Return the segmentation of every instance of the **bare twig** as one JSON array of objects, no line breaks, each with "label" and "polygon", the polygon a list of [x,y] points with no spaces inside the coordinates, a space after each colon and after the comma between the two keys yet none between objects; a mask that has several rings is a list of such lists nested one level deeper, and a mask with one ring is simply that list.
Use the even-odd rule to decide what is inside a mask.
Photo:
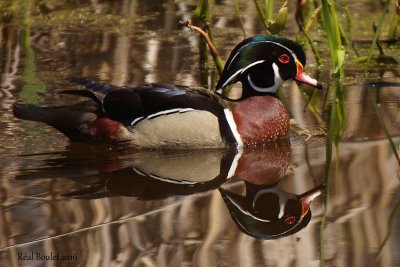
[{"label": "bare twig", "polygon": [[190,30],[197,31],[206,41],[211,53],[214,58],[218,56],[220,56],[219,55],[216,49],[207,33],[201,28],[197,26],[193,25],[191,20],[186,20],[188,21],[181,21],[179,22],[180,24],[181,25],[190,29]]},{"label": "bare twig", "polygon": [[179,22],[180,24],[181,25],[199,33],[206,41],[209,48],[211,54],[213,58],[217,69],[219,74],[221,74],[224,66],[223,62],[217,50],[213,44],[209,36],[206,31],[201,28],[197,26],[193,25],[191,20],[184,21],[186,22],[181,21]]}]

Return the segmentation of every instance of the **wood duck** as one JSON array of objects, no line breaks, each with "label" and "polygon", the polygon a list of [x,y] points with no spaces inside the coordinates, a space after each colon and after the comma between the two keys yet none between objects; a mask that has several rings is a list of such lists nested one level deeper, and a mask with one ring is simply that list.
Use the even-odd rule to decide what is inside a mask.
[{"label": "wood duck", "polygon": [[[85,97],[89,100],[74,105],[53,107],[28,104],[14,104],[13,113],[17,118],[43,122],[55,128],[74,141],[93,143],[128,141],[136,148],[173,148],[242,147],[273,141],[287,137],[289,132],[289,115],[275,93],[278,87],[285,81],[295,80],[317,88],[323,87],[303,71],[306,60],[304,52],[299,44],[285,38],[268,35],[258,35],[241,41],[232,51],[217,84],[215,93],[202,88],[190,88],[175,85],[158,83],[134,87],[119,87],[82,78],[70,79],[74,83],[85,86],[86,90],[65,90],[61,92]],[[223,96],[221,90],[236,82],[242,82],[242,96],[234,101]]]}]

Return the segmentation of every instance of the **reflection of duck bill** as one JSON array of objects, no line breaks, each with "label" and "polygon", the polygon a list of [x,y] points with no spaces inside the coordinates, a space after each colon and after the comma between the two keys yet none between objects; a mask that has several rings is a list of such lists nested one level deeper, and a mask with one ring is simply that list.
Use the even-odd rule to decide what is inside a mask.
[{"label": "reflection of duck bill", "polygon": [[310,209],[310,205],[312,201],[323,193],[325,186],[326,185],[322,184],[321,185],[314,188],[306,192],[299,196],[300,201],[302,205],[302,212],[301,216],[303,217],[308,213]]},{"label": "reflection of duck bill", "polygon": [[233,220],[236,223],[240,230],[249,235],[259,239],[276,239],[285,236],[291,235],[297,232],[307,226],[311,219],[310,203],[318,196],[322,193],[324,186],[321,185],[298,196],[293,194],[281,191],[275,186],[260,187],[255,191],[251,184],[246,184],[247,196],[242,196],[219,187],[221,194]]}]

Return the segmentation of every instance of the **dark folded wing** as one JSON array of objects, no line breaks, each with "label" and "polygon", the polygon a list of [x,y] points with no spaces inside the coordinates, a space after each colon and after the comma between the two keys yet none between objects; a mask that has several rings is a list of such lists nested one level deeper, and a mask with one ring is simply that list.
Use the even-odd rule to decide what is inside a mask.
[{"label": "dark folded wing", "polygon": [[120,121],[127,126],[131,126],[143,119],[149,119],[160,116],[169,115],[175,112],[185,112],[189,110],[202,110],[211,112],[219,119],[219,123],[222,136],[226,137],[228,143],[234,143],[235,140],[230,131],[229,125],[226,120],[224,110],[226,107],[225,103],[212,93],[203,88],[191,88],[167,84],[157,83],[135,87],[119,87],[107,84],[98,83],[87,79],[76,79],[72,81],[82,85],[94,95],[96,99],[102,103],[103,110],[111,119]]},{"label": "dark folded wing", "polygon": [[[163,112],[173,112],[173,110],[184,109],[206,110],[218,116],[223,115],[224,103],[220,101],[210,92],[205,89],[198,88],[194,89],[190,89],[187,87],[161,83],[145,85],[136,87],[119,87],[107,84],[100,83],[90,80],[81,78],[79,79],[73,78],[72,81],[85,87],[96,99],[102,103],[104,112],[112,119],[125,122],[132,121],[140,117],[145,117]],[[75,93],[76,89],[63,92],[78,94],[84,96],[88,96],[84,93]]]}]

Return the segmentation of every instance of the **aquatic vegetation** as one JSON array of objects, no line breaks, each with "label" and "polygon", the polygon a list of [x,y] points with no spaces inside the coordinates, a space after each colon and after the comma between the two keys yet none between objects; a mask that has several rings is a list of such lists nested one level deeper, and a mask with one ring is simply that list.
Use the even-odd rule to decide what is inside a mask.
[{"label": "aquatic vegetation", "polygon": [[274,10],[274,2],[276,1],[270,0],[265,0],[264,9],[259,0],[253,0],[256,7],[261,21],[267,34],[280,34],[284,29],[286,24],[288,13],[287,1],[285,1],[275,15],[273,14]]},{"label": "aquatic vegetation", "polygon": [[382,30],[382,26],[387,13],[388,13],[389,7],[389,6],[391,2],[390,0],[387,0],[384,7],[382,11],[381,17],[375,31],[371,45],[368,52],[368,57],[366,63],[366,68],[368,69],[372,59],[373,53],[375,46],[379,48],[378,45],[378,40]]},{"label": "aquatic vegetation", "polygon": [[[110,169],[128,162],[129,153],[124,151],[122,163],[118,159],[103,160],[114,151],[94,152],[92,160],[88,160],[87,148],[68,148],[68,152],[78,153],[80,158],[66,156],[50,164],[44,164],[41,159],[51,157],[47,153],[49,149],[62,150],[65,146],[48,133],[49,129],[35,124],[20,124],[11,119],[8,106],[15,101],[43,102],[47,100],[72,101],[65,96],[54,96],[55,89],[65,85],[65,77],[72,74],[93,76],[104,82],[115,81],[120,84],[131,86],[141,82],[163,81],[214,87],[218,71],[222,69],[227,51],[234,42],[255,33],[275,33],[295,39],[307,50],[308,69],[324,83],[324,90],[311,93],[305,88],[282,87],[282,95],[293,89],[297,100],[281,98],[295,118],[305,119],[293,127],[308,125],[300,130],[308,130],[309,136],[292,137],[290,147],[295,155],[290,158],[288,176],[297,176],[295,185],[317,185],[323,181],[326,185],[326,192],[317,203],[309,229],[293,237],[293,249],[303,245],[308,237],[314,243],[319,240],[312,251],[314,264],[319,260],[321,265],[337,265],[347,260],[349,264],[365,258],[364,265],[374,265],[374,255],[383,267],[386,259],[396,255],[396,223],[399,213],[397,170],[399,141],[396,123],[398,108],[399,12],[399,0],[370,1],[319,0],[287,1],[257,0],[251,1],[237,0],[231,1],[187,0],[155,2],[149,1],[103,1],[5,0],[0,2],[0,16],[4,24],[2,53],[5,86],[2,106],[4,166],[14,166],[15,171],[3,174],[3,181],[12,180],[15,172],[23,172],[27,166],[34,170],[28,176],[44,176],[35,172],[53,167],[56,174],[49,172],[51,177],[65,177],[66,165],[80,177],[88,171],[85,163],[98,162]],[[217,239],[231,241],[231,236],[240,237],[235,228],[219,223],[225,218],[223,212],[216,213],[214,208],[203,201],[196,206],[202,207],[202,215],[215,211],[208,218],[224,231]],[[246,255],[246,260],[261,255],[272,265],[270,249],[279,247],[279,242],[271,242],[260,249],[258,241],[252,243],[251,253]],[[36,38],[38,33],[63,44],[57,51],[50,49]],[[19,181],[12,189],[5,188],[7,203],[17,188],[30,188]],[[179,238],[190,245],[187,255],[193,251],[193,235],[188,239],[179,231]],[[193,18],[192,22],[183,24],[195,31],[181,30],[177,21]],[[122,12],[122,3],[135,5],[133,13]],[[246,246],[241,238],[236,238],[236,243],[226,242],[231,247]],[[58,207],[45,215],[59,219],[56,212],[66,210]],[[41,154],[36,158],[23,156],[15,157],[20,152]],[[342,249],[333,259],[327,249]],[[14,220],[4,224],[12,229],[20,221]],[[212,224],[206,223],[202,235],[207,234]],[[98,209],[113,211],[107,202],[104,209],[100,204]],[[126,182],[121,175],[121,189],[126,189]],[[132,205],[127,202],[123,206],[130,213]],[[353,131],[360,135],[356,141],[352,140]],[[364,242],[354,242],[358,235],[362,237]],[[259,166],[264,166],[271,161],[262,160]],[[176,239],[169,239],[167,245],[175,244]],[[210,199],[220,199],[217,191]],[[124,198],[119,198],[113,203],[124,203]],[[94,1],[99,5],[100,13],[96,12]],[[116,183],[106,183],[114,190]],[[336,235],[330,240],[333,226]],[[47,88],[41,87],[43,80],[48,84]],[[18,148],[6,152],[4,147]],[[284,181],[285,186],[292,186],[291,182]],[[65,236],[75,235],[74,229]],[[63,205],[69,201],[63,199],[59,204]],[[73,237],[66,241],[73,245]],[[15,208],[25,204],[17,202]],[[341,252],[351,246],[351,251]],[[107,182],[111,173],[107,170]],[[6,202],[3,211],[8,212]],[[186,211],[180,211],[182,218]],[[150,225],[148,217],[144,222]],[[302,256],[293,252],[294,257]],[[189,166],[194,159],[184,165]]]},{"label": "aquatic vegetation", "polygon": [[[207,58],[207,44],[210,48],[211,54],[213,58],[216,67],[219,74],[221,74],[223,69],[224,64],[216,49],[213,44],[214,43],[214,39],[211,27],[210,28],[209,21],[210,14],[209,1],[207,0],[200,0],[199,4],[194,12],[196,18],[200,20],[204,23],[204,29],[207,34],[203,34],[204,39],[201,39],[199,48],[200,52],[200,59],[203,63]],[[206,40],[206,42],[203,41]]]}]

